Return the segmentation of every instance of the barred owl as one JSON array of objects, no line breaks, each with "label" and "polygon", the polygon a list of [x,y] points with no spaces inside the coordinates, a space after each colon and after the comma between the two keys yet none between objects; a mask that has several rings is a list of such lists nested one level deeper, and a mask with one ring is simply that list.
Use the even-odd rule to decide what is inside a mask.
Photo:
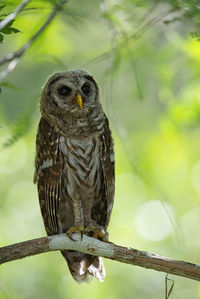
[{"label": "barred owl", "polygon": [[[39,124],[36,141],[36,153],[34,182],[37,182],[38,192],[41,211],[46,231],[50,235],[65,233],[73,240],[73,232],[79,232],[106,241],[108,240],[107,226],[109,222],[114,200],[114,160],[113,143],[108,121],[99,102],[99,89],[93,77],[83,70],[57,72],[49,77],[42,91],[40,102],[41,118]],[[103,282],[105,275],[105,271],[102,258],[75,251],[63,250],[61,252],[68,264],[69,269],[76,282],[88,281],[92,276]]]}]

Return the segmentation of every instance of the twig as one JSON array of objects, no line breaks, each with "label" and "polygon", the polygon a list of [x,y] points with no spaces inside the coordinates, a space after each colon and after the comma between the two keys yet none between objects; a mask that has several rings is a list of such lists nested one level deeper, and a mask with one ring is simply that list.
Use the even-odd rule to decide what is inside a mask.
[{"label": "twig", "polygon": [[34,255],[51,251],[68,249],[66,250],[75,250],[89,254],[103,257],[125,263],[147,268],[188,278],[195,280],[200,281],[200,265],[178,260],[174,260],[169,258],[146,252],[120,246],[110,243],[106,243],[84,235],[82,241],[79,234],[74,234],[73,237],[74,241],[70,239],[64,234],[63,234],[53,236],[40,238],[27,241],[0,248],[0,264],[6,263],[6,262]]},{"label": "twig", "polygon": [[137,31],[130,35],[126,35],[124,39],[118,42],[118,44],[117,44],[109,50],[104,52],[101,54],[93,58],[82,65],[81,66],[80,68],[84,68],[85,67],[102,61],[108,58],[114,54],[118,49],[121,49],[127,46],[127,42],[130,40],[135,40],[139,39],[142,35],[144,33],[150,30],[151,26],[157,23],[165,17],[172,11],[170,10],[166,10],[168,11],[165,11],[158,16],[155,17],[147,21],[147,23],[146,23],[137,29]]},{"label": "twig", "polygon": [[0,66],[8,62],[10,62],[7,68],[7,69],[0,73],[0,82],[6,77],[9,72],[13,71],[13,70],[16,66],[23,55],[24,55],[25,51],[27,51],[33,43],[43,31],[44,31],[54,18],[57,13],[61,8],[68,0],[61,0],[55,7],[51,12],[49,16],[45,22],[42,26],[32,37],[26,44],[17,51],[9,54],[1,59],[0,60]]},{"label": "twig", "polygon": [[[168,278],[169,274],[170,273],[168,273],[165,278],[165,299],[169,299],[170,296],[173,290],[174,286],[174,280]],[[171,285],[168,291],[168,284],[169,280],[171,283]]]},{"label": "twig", "polygon": [[1,30],[6,27],[6,25],[16,17],[20,12],[28,3],[29,2],[31,1],[29,0],[25,0],[21,2],[14,12],[10,14],[4,19],[0,22],[0,30]]}]

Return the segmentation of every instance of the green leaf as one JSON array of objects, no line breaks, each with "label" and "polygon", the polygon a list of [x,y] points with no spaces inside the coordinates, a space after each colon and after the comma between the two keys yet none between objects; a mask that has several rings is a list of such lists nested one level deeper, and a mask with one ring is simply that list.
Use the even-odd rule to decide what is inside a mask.
[{"label": "green leaf", "polygon": [[[0,31],[1,32],[4,34],[9,34],[21,32],[19,30],[13,27],[11,27],[14,21],[15,21],[14,19],[12,20],[1,30]],[[0,22],[4,20],[2,19],[0,19]]]},{"label": "green leaf", "polygon": [[7,28],[6,26],[5,28],[4,28],[1,30],[0,31],[1,32],[5,34],[9,34],[21,32],[17,29],[12,27]]},{"label": "green leaf", "polygon": [[17,91],[22,91],[24,90],[12,84],[7,81],[3,81],[5,82],[1,82],[0,84],[1,88],[3,86],[10,89]]},{"label": "green leaf", "polygon": [[21,31],[13,27],[12,27],[10,28],[12,32],[10,33],[17,33]]}]

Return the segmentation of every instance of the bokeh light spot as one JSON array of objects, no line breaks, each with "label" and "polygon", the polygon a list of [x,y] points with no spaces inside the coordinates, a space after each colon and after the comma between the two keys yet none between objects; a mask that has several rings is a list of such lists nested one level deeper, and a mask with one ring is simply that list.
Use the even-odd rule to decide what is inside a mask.
[{"label": "bokeh light spot", "polygon": [[173,213],[171,207],[166,203],[164,203],[165,206],[167,210],[166,211],[164,207],[162,204],[159,200],[152,200],[145,203],[141,206],[136,214],[136,217],[134,223],[138,232],[139,235],[144,239],[152,241],[158,241],[163,239],[167,237],[172,231],[172,226],[170,221],[169,212],[171,216]]}]

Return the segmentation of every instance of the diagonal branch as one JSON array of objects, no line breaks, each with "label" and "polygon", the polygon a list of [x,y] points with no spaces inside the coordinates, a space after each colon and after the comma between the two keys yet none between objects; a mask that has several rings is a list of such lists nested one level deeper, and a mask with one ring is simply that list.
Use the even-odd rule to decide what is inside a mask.
[{"label": "diagonal branch", "polygon": [[30,39],[26,44],[17,51],[12,53],[7,54],[6,56],[1,59],[0,60],[0,66],[8,62],[10,62],[6,70],[2,71],[0,74],[0,82],[6,77],[9,72],[13,71],[13,70],[16,66],[24,54],[30,47],[33,43],[43,31],[44,31],[54,18],[57,13],[68,0],[61,0],[55,7],[51,12],[49,16],[45,22],[41,27]]},{"label": "diagonal branch", "polygon": [[2,264],[14,260],[51,251],[68,249],[66,250],[74,250],[79,251],[93,255],[99,256],[125,263],[147,268],[188,278],[200,281],[200,265],[178,260],[174,260],[169,258],[146,252],[120,246],[110,243],[106,243],[84,235],[82,241],[79,234],[73,234],[73,240],[69,239],[65,234],[58,235],[40,238],[27,241],[0,248],[0,264]]},{"label": "diagonal branch", "polygon": [[16,17],[23,9],[28,3],[29,2],[31,1],[29,0],[25,0],[21,2],[13,13],[10,14],[4,19],[0,22],[0,30],[1,30],[6,27],[6,25]]}]

